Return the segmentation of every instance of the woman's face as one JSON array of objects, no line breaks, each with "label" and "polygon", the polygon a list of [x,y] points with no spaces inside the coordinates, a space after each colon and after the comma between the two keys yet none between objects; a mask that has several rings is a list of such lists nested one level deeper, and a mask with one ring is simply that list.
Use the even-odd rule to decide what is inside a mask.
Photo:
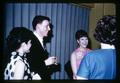
[{"label": "woman's face", "polygon": [[77,41],[80,47],[86,48],[88,44],[88,38],[86,37],[82,37],[78,40]]},{"label": "woman's face", "polygon": [[28,53],[30,52],[31,44],[32,46],[31,41],[30,39],[27,43],[25,43],[24,50],[27,54]]}]

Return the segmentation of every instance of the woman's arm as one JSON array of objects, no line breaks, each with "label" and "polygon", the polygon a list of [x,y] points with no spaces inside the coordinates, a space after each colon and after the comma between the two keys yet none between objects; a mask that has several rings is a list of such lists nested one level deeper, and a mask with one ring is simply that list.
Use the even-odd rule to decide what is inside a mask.
[{"label": "woman's arm", "polygon": [[25,68],[25,64],[20,60],[18,60],[15,65],[16,67],[15,66],[14,79],[17,80],[23,80],[24,72]]},{"label": "woman's arm", "polygon": [[72,53],[71,55],[71,59],[70,60],[73,73],[73,79],[74,79],[77,72],[77,67],[76,63],[77,65],[75,53]]}]

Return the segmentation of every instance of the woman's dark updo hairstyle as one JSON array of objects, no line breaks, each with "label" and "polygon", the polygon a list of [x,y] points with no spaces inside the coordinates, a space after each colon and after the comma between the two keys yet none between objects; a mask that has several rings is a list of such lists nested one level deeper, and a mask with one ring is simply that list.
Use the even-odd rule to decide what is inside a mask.
[{"label": "woman's dark updo hairstyle", "polygon": [[86,31],[85,33],[85,31],[81,29],[77,31],[75,35],[76,40],[78,40],[82,37],[87,37],[88,39],[88,35]]},{"label": "woman's dark updo hairstyle", "polygon": [[115,40],[116,36],[116,17],[111,15],[104,15],[106,16],[102,16],[104,17],[100,19],[97,23],[97,24],[94,35],[95,39],[102,43],[110,44],[111,45],[115,45],[116,43],[116,38]]},{"label": "woman's dark updo hairstyle", "polygon": [[7,45],[9,52],[11,52],[17,50],[23,42],[27,43],[30,39],[30,37],[31,33],[33,32],[23,27],[14,27],[10,32],[7,38]]}]

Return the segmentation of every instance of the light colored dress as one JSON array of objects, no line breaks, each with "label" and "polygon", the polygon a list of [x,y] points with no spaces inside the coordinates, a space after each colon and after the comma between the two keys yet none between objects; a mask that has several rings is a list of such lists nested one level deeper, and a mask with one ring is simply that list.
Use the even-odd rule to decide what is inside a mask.
[{"label": "light colored dress", "polygon": [[23,80],[32,80],[31,75],[29,64],[27,63],[27,59],[23,54],[22,56],[20,55],[16,52],[12,52],[11,55],[10,61],[7,65],[4,72],[4,80],[15,80],[14,77],[15,65],[18,60],[20,60],[25,64],[25,68]]}]

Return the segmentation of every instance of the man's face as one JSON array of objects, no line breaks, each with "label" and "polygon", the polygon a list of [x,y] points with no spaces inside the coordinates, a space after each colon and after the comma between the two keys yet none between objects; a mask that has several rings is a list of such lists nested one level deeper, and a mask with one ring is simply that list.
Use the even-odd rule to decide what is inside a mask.
[{"label": "man's face", "polygon": [[48,32],[50,31],[50,26],[48,25],[50,25],[48,20],[44,20],[42,23],[38,24],[37,25],[37,29],[40,36],[44,37],[48,36]]}]

